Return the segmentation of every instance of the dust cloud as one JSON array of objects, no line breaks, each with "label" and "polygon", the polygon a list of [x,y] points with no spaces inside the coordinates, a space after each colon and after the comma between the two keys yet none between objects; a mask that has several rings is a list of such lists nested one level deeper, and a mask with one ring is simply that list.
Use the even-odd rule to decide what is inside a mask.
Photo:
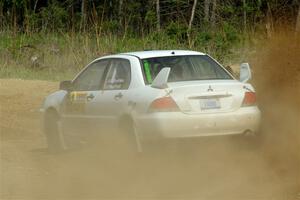
[{"label": "dust cloud", "polygon": [[293,164],[300,172],[300,87],[300,37],[298,37],[293,33],[285,32],[281,32],[268,41],[266,43],[263,48],[259,49],[252,60],[254,69],[254,84],[257,90],[259,105],[263,114],[263,123],[262,130],[264,142],[264,150],[271,158],[280,162],[283,160],[288,163]]},{"label": "dust cloud", "polygon": [[233,200],[242,199],[298,199],[300,190],[299,174],[300,114],[300,81],[299,77],[300,49],[299,44],[293,36],[287,35],[281,35],[269,41],[252,56],[251,63],[254,70],[254,78],[253,83],[256,88],[259,101],[259,106],[263,113],[262,135],[259,142],[253,142],[241,137],[209,137],[179,141],[175,140],[157,143],[149,144],[149,152],[140,155],[124,150],[124,145],[115,137],[103,138],[91,145],[78,149],[59,154],[51,154],[47,152],[46,147],[45,137],[41,131],[39,115],[37,111],[44,96],[57,88],[57,83],[41,81],[5,80],[0,80],[0,103],[1,107],[0,122],[1,149],[0,178],[0,199],[229,199]]}]

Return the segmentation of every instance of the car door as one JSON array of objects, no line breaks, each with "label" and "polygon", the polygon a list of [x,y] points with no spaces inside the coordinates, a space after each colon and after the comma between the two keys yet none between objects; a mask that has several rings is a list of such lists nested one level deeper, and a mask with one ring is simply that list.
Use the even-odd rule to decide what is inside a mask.
[{"label": "car door", "polygon": [[[103,89],[100,95],[93,99],[88,105],[88,112],[91,118],[95,120],[101,121],[103,123],[95,122],[94,124],[96,128],[98,126],[99,133],[104,127],[108,128],[117,127],[116,125],[120,116],[125,112],[128,104],[127,98],[129,85],[130,85],[131,77],[130,63],[129,60],[122,58],[111,58],[110,61],[109,68],[106,74],[103,84]],[[106,125],[99,127],[100,124]]]},{"label": "car door", "polygon": [[73,90],[69,92],[66,96],[64,101],[63,112],[62,119],[63,117],[62,123],[65,134],[68,134],[68,136],[78,136],[83,134],[92,132],[92,126],[90,126],[91,122],[90,115],[88,111],[89,104],[93,102],[94,98],[101,96],[102,92],[104,77],[107,72],[110,60],[109,62],[108,58],[103,60],[99,60],[92,63],[85,68],[72,82]]}]

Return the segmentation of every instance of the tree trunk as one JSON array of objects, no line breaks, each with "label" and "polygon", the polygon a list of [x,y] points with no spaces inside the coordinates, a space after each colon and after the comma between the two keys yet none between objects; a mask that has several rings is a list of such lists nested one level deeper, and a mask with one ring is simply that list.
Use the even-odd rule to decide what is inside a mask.
[{"label": "tree trunk", "polygon": [[176,19],[177,23],[179,23],[180,15],[180,9],[179,0],[176,0]]},{"label": "tree trunk", "polygon": [[85,32],[86,24],[86,7],[87,3],[86,5],[86,0],[82,0],[81,9],[81,20],[80,29],[84,31],[82,32]]},{"label": "tree trunk", "polygon": [[33,13],[37,12],[36,11],[38,0],[36,0],[34,4]]},{"label": "tree trunk", "polygon": [[118,15],[119,23],[121,27],[122,23],[122,16],[123,18],[122,12],[123,4],[123,0],[119,0]]},{"label": "tree trunk", "polygon": [[210,0],[205,0],[204,3],[204,18],[205,22],[209,22],[209,12],[210,4]]},{"label": "tree trunk", "polygon": [[74,5],[72,2],[71,7],[71,29],[72,35],[75,31],[75,16],[74,9]]},{"label": "tree trunk", "polygon": [[16,7],[16,3],[17,2],[13,1],[12,10],[12,21],[13,25],[12,23],[13,29],[13,33],[16,34],[17,30],[17,18]]},{"label": "tree trunk", "polygon": [[217,0],[213,0],[212,4],[212,8],[211,21],[211,26],[214,28],[216,24],[216,12],[217,4]]},{"label": "tree trunk", "polygon": [[193,6],[192,8],[191,15],[188,28],[187,33],[188,38],[189,42],[189,46],[191,46],[191,37],[190,35],[191,31],[194,18],[196,8],[197,2],[197,0],[194,0]]},{"label": "tree trunk", "polygon": [[24,13],[23,28],[24,28],[26,33],[28,34],[30,31],[30,27],[29,16],[30,2],[28,1],[24,1],[23,4]]},{"label": "tree trunk", "polygon": [[193,7],[192,6],[191,16],[189,21],[188,32],[191,30],[193,21],[194,19],[195,12],[197,3],[197,0],[194,0]]},{"label": "tree trunk", "polygon": [[109,21],[111,22],[113,19],[113,0],[109,0],[109,4],[108,7],[109,5],[108,9],[108,13]]},{"label": "tree trunk", "polygon": [[159,32],[161,27],[160,16],[160,0],[156,0],[156,8],[157,22],[157,29]]},{"label": "tree trunk", "polygon": [[246,4],[246,0],[243,0],[243,18],[244,32],[245,34],[247,27],[247,19]]},{"label": "tree trunk", "polygon": [[3,21],[4,23],[4,21],[3,17],[4,19],[3,11],[3,4],[4,4],[1,0],[0,5],[0,30],[2,30],[4,26]]},{"label": "tree trunk", "polygon": [[300,4],[299,6],[298,13],[296,25],[296,32],[299,33],[300,33]]}]

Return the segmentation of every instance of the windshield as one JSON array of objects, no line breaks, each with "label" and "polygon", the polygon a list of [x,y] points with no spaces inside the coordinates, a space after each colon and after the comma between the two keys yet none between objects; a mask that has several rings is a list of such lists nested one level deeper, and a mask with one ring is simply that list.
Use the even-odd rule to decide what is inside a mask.
[{"label": "windshield", "polygon": [[153,80],[162,68],[166,67],[170,67],[171,69],[169,77],[168,82],[189,81],[196,80],[204,80],[227,79],[233,79],[222,67],[211,58],[206,55],[192,55],[188,56],[180,56],[160,57],[156,57],[152,58],[142,59],[143,69],[145,77],[145,81],[147,84],[151,84]]}]

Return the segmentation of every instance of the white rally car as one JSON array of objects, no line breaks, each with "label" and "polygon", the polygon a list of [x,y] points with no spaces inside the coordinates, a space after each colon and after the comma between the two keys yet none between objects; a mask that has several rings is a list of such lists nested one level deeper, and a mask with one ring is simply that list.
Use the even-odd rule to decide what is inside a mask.
[{"label": "white rally car", "polygon": [[88,136],[92,134],[99,134],[108,127],[120,127],[132,141],[138,151],[142,151],[144,141],[151,138],[182,138],[191,137],[257,133],[260,122],[260,111],[256,104],[256,96],[253,87],[247,82],[251,77],[250,66],[246,63],[242,64],[240,70],[240,80],[236,80],[233,76],[216,61],[208,55],[199,52],[178,50],[165,50],[161,51],[147,51],[124,53],[106,56],[96,59],[89,64],[71,81],[64,81],[60,83],[60,90],[49,95],[45,100],[41,110],[44,114],[44,125],[49,149],[63,149],[69,147],[71,139],[81,135]]}]

